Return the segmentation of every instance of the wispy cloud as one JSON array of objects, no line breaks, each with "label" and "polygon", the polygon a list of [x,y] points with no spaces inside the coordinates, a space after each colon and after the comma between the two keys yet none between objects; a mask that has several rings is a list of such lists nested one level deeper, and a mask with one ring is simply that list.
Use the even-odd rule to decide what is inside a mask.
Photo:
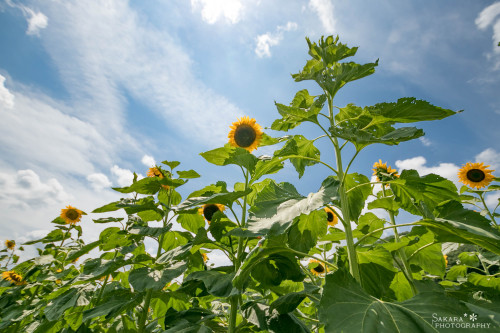
[{"label": "wispy cloud", "polygon": [[491,57],[495,54],[496,61],[495,68],[500,70],[500,47],[497,46],[500,41],[500,2],[496,2],[482,10],[474,22],[479,29],[484,30],[491,26],[493,27],[493,33],[492,37],[493,43],[493,54],[488,55]]},{"label": "wispy cloud", "polygon": [[256,55],[260,58],[267,57],[271,57],[271,47],[279,44],[283,40],[284,36],[284,32],[293,31],[297,29],[298,25],[294,22],[287,22],[287,24],[283,26],[278,26],[275,32],[272,33],[270,32],[257,36],[256,41],[256,46],[255,51]]},{"label": "wispy cloud", "polygon": [[0,106],[4,106],[7,108],[13,108],[14,104],[14,95],[6,88],[4,84],[6,79],[0,73]]},{"label": "wispy cloud", "polygon": [[46,15],[41,12],[37,12],[30,8],[21,4],[17,4],[10,0],[6,0],[6,2],[9,6],[20,9],[27,20],[28,24],[28,28],[27,29],[26,34],[31,35],[39,35],[40,30],[45,29],[48,24],[48,19]]},{"label": "wispy cloud", "polygon": [[322,24],[324,30],[324,34],[333,34],[337,32],[336,27],[336,23],[334,15],[334,6],[331,0],[310,0],[309,6],[318,16]]},{"label": "wispy cloud", "polygon": [[108,178],[105,174],[99,173],[95,173],[87,176],[87,180],[90,182],[91,186],[95,191],[99,192],[103,190],[104,189],[108,188],[112,185]]},{"label": "wispy cloud", "polygon": [[243,10],[243,6],[240,0],[191,0],[191,6],[193,10],[201,9],[202,19],[209,24],[213,24],[220,20],[224,19],[228,22],[232,24],[238,23],[241,19],[242,14]]}]

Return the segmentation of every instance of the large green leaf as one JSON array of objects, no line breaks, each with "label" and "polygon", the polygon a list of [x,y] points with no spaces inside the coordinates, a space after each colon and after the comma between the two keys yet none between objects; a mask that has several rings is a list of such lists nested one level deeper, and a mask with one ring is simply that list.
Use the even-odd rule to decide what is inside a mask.
[{"label": "large green leaf", "polygon": [[257,250],[252,252],[239,269],[233,280],[233,285],[242,291],[250,275],[259,282],[269,286],[272,285],[277,286],[284,280],[290,280],[298,282],[303,280],[305,276],[295,258],[291,253],[290,249],[283,247],[273,247],[269,248],[257,248]]},{"label": "large green leaf", "polygon": [[272,158],[267,156],[260,156],[258,161],[253,172],[251,173],[251,177],[250,184],[252,184],[263,176],[269,174],[273,174],[279,171],[284,167],[283,158],[275,157]]},{"label": "large green leaf", "polygon": [[214,204],[218,203],[227,206],[232,206],[233,202],[237,199],[242,197],[250,193],[253,190],[249,188],[245,191],[240,191],[221,193],[216,193],[209,196],[203,197],[191,197],[187,199],[183,202],[177,206],[177,210],[181,211],[184,210],[189,210],[205,204]]},{"label": "large green leaf", "polygon": [[282,104],[275,103],[278,111],[283,118],[275,120],[270,129],[282,131],[287,131],[294,128],[305,121],[316,123],[318,123],[317,116],[324,106],[326,99],[326,95],[321,95],[318,97],[309,95],[308,91],[304,89],[296,93],[296,94],[290,106],[286,106]]},{"label": "large green leaf", "polygon": [[204,228],[205,226],[205,221],[203,217],[199,214],[195,213],[197,214],[180,214],[177,218],[177,222],[180,223],[183,228],[191,232],[196,233],[197,233],[200,228]]},{"label": "large green leaf", "polygon": [[235,273],[226,274],[213,269],[209,271],[200,271],[194,272],[188,275],[183,281],[198,280],[203,282],[208,292],[212,295],[219,297],[228,297],[233,289],[232,281]]},{"label": "large green leaf", "polygon": [[430,174],[420,177],[416,170],[404,170],[401,174],[399,178],[390,182],[391,189],[395,195],[395,199],[401,206],[405,210],[415,215],[425,215],[420,206],[422,202],[428,209],[431,210],[439,204],[445,201],[458,199],[457,189],[452,182],[440,176],[434,174]]},{"label": "large green leaf", "polygon": [[89,304],[90,298],[92,295],[94,286],[89,284],[81,287],[81,285],[72,287],[51,301],[47,306],[44,311],[46,318],[50,321],[58,320],[66,310],[73,307],[77,305],[85,305]]},{"label": "large green leaf", "polygon": [[138,296],[127,289],[120,289],[118,290],[113,290],[105,294],[104,295],[104,302],[97,306],[87,310],[83,312],[83,316],[82,320],[85,322],[90,319],[101,316],[106,316],[106,318],[110,318],[114,317],[118,315],[125,310],[130,309],[137,305],[141,301],[141,297]]},{"label": "large green leaf", "polygon": [[288,183],[277,184],[273,181],[268,184],[257,196],[255,200],[254,205],[250,210],[251,215],[248,221],[248,229],[253,232],[259,233],[280,234],[290,226],[294,218],[303,214],[307,214],[324,206],[337,198],[339,182],[332,177],[328,177],[323,182],[321,187],[317,193],[311,193],[306,197],[301,196],[292,185]]},{"label": "large green leaf", "polygon": [[100,240],[99,246],[102,251],[106,251],[120,247],[123,247],[131,244],[132,241],[126,231],[121,230],[119,227],[109,227],[102,231],[99,237],[99,242]]},{"label": "large green leaf", "polygon": [[230,164],[234,164],[245,168],[251,172],[254,170],[255,166],[258,161],[257,157],[250,153],[245,149],[237,147],[231,147],[228,143],[224,146],[216,149],[201,153],[199,154],[206,160],[210,163],[221,166],[229,165]]},{"label": "large green leaf", "polygon": [[361,186],[359,185],[371,183],[370,181],[365,175],[356,173],[354,173],[345,175],[344,184],[346,191],[350,191],[347,193],[348,201],[349,205],[348,205],[350,214],[349,215],[352,221],[357,221],[364,207],[366,200],[371,193],[371,188],[369,185],[365,186]]},{"label": "large green leaf", "polygon": [[295,168],[298,173],[300,178],[303,176],[306,166],[310,166],[319,163],[311,159],[320,160],[320,151],[314,145],[314,141],[306,139],[303,135],[295,135],[287,141],[283,148],[275,152],[274,157],[287,158],[290,156],[302,156],[306,158],[310,158],[312,159],[296,158],[290,158],[290,161]]},{"label": "large green leaf", "polygon": [[160,290],[169,282],[183,273],[187,268],[187,264],[181,261],[171,264],[162,270],[155,270],[148,267],[142,267],[135,269],[130,272],[128,280],[130,284],[135,290],[140,291],[144,291],[150,289],[156,290]]},{"label": "large green leaf", "polygon": [[438,244],[434,238],[434,234],[425,227],[415,226],[409,234],[404,236],[401,241],[405,242],[408,239],[408,244],[404,248],[406,255],[409,259],[410,264],[418,266],[430,274],[443,277],[445,272],[445,267],[443,259],[443,255],[441,249],[441,244]]},{"label": "large green leaf", "polygon": [[350,274],[344,270],[339,270],[331,274],[327,275],[324,289],[319,308],[319,317],[321,322],[325,324],[325,332],[372,332],[376,331],[385,332],[439,332],[432,321],[434,316],[445,317],[461,317],[469,310],[462,303],[439,292],[425,292],[403,302],[384,302],[365,293]]},{"label": "large green leaf", "polygon": [[497,230],[490,226],[489,221],[478,213],[470,210],[464,209],[462,205],[456,201],[450,201],[437,206],[434,212],[436,218],[432,219],[425,219],[417,222],[431,229],[436,234],[436,241],[441,242],[451,242],[476,244],[500,256],[500,234]]},{"label": "large green leaf", "polygon": [[85,245],[79,249],[70,251],[67,256],[66,261],[72,261],[89,252],[92,250],[96,247],[100,245],[101,241],[102,240],[98,240],[96,241]]},{"label": "large green leaf", "polygon": [[327,231],[327,218],[326,213],[323,209],[318,211],[313,211],[307,215],[303,214],[295,221],[288,231],[288,245],[293,249],[303,252],[308,253],[310,249],[315,246],[319,238],[325,235]]}]

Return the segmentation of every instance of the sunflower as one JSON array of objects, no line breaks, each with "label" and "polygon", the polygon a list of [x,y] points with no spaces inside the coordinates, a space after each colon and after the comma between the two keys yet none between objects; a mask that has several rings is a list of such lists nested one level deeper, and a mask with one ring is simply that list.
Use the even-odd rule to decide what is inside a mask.
[{"label": "sunflower", "polygon": [[329,271],[328,268],[323,265],[320,261],[313,259],[312,258],[309,262],[309,267],[313,266],[313,268],[310,268],[311,273],[312,273],[317,276],[321,276],[328,272]]},{"label": "sunflower", "polygon": [[489,165],[484,166],[484,163],[474,163],[468,162],[460,169],[458,173],[459,181],[468,186],[478,189],[487,186],[491,183],[494,178],[492,174],[493,170],[488,170]]},{"label": "sunflower", "polygon": [[[157,167],[152,167],[148,169],[147,176],[150,177],[158,177],[161,179],[165,178],[164,177],[163,172]],[[161,185],[161,186],[163,189],[168,191],[171,188],[167,185]]]},{"label": "sunflower", "polygon": [[16,244],[15,241],[11,240],[6,240],[5,243],[6,248],[10,250],[13,250],[14,249]]},{"label": "sunflower", "polygon": [[214,214],[218,211],[222,212],[225,210],[225,206],[221,204],[206,204],[204,205],[198,209],[198,213],[204,217],[210,225],[210,223]]},{"label": "sunflower", "polygon": [[13,271],[6,271],[2,273],[2,278],[7,281],[11,281],[13,283],[17,285],[22,285],[27,283],[24,281],[22,281],[22,276]]},{"label": "sunflower", "polygon": [[334,211],[327,207],[324,208],[324,209],[327,214],[327,221],[328,225],[333,226],[335,226],[338,222],[338,217],[335,213]]},{"label": "sunflower", "polygon": [[65,207],[67,208],[61,210],[61,212],[60,216],[66,223],[67,224],[75,224],[81,220],[82,215],[86,215],[84,212],[76,208],[69,205]]},{"label": "sunflower", "polygon": [[204,263],[208,261],[208,257],[206,253],[201,253],[203,260]]},{"label": "sunflower", "polygon": [[237,121],[232,123],[230,127],[230,131],[228,135],[230,145],[236,147],[240,147],[245,149],[250,152],[251,152],[257,148],[261,140],[263,132],[261,126],[257,124],[255,118],[243,117]]},{"label": "sunflower", "polygon": [[387,163],[382,163],[381,159],[379,159],[379,162],[374,163],[373,168],[373,175],[377,175],[377,180],[381,182],[389,181],[399,177],[398,173],[397,175],[397,170],[392,169],[390,166],[387,166]]},{"label": "sunflower", "polygon": [[58,279],[54,282],[57,284],[61,284],[62,282],[62,280],[60,279]]},{"label": "sunflower", "polygon": [[447,255],[443,255],[443,257],[445,261],[445,266],[449,265],[448,264],[447,256],[448,257]]}]

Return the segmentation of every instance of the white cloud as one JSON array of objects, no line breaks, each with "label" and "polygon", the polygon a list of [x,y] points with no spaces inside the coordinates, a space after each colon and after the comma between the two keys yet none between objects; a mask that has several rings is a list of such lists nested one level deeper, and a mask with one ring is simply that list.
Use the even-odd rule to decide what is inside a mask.
[{"label": "white cloud", "polygon": [[114,165],[111,169],[111,173],[117,177],[117,181],[118,185],[122,187],[129,186],[132,184],[133,178],[133,174],[130,170],[124,169],[121,168],[116,165]]},{"label": "white cloud", "polygon": [[271,53],[270,48],[279,44],[283,39],[284,32],[293,31],[297,29],[298,25],[294,22],[287,22],[287,24],[283,26],[277,26],[275,33],[268,32],[264,34],[257,36],[256,40],[257,44],[255,50],[256,55],[260,58],[267,57],[271,57]]},{"label": "white cloud", "polygon": [[112,185],[107,176],[101,173],[95,173],[87,176],[87,180],[91,183],[91,187],[96,191],[101,191],[106,188],[108,188]]},{"label": "white cloud", "polygon": [[49,179],[44,182],[40,179],[39,175],[32,170],[18,170],[15,174],[0,173],[0,201],[9,206],[13,206],[25,208],[36,207],[47,204],[62,203],[69,198],[62,185],[54,178]]},{"label": "white cloud", "polygon": [[4,84],[5,80],[5,76],[4,78],[0,73],[0,106],[4,105],[5,107],[9,108],[13,108],[14,104],[14,95],[6,88]]},{"label": "white cloud", "polygon": [[7,4],[12,7],[20,9],[27,20],[28,24],[28,28],[27,29],[26,34],[31,35],[39,35],[40,30],[45,29],[48,25],[48,19],[46,15],[41,12],[36,12],[30,8],[21,4],[14,4],[11,0],[7,0]]},{"label": "white cloud", "polygon": [[496,170],[500,171],[500,153],[491,148],[488,148],[476,156],[475,159],[476,163],[480,163],[482,162],[486,165],[490,165],[490,167]]},{"label": "white cloud", "polygon": [[316,12],[322,24],[324,30],[324,34],[333,34],[337,32],[336,27],[336,22],[334,16],[334,7],[331,0],[310,0],[309,6],[312,10]]},{"label": "white cloud", "polygon": [[424,137],[420,137],[419,140],[419,142],[420,140],[422,144],[427,147],[432,145],[432,142],[428,139]]},{"label": "white cloud", "polygon": [[155,159],[152,156],[148,155],[144,155],[142,158],[141,162],[146,166],[149,168],[150,167],[152,167],[156,165]]},{"label": "white cloud", "polygon": [[243,8],[243,6],[240,0],[191,0],[191,6],[194,11],[201,7],[202,19],[209,24],[213,24],[222,19],[226,19],[228,21],[233,24],[238,23],[241,19]]},{"label": "white cloud", "polygon": [[[493,30],[492,41],[493,39],[493,53],[497,55],[496,58],[497,59],[496,66],[497,69],[500,68],[500,47],[497,46],[500,41],[500,2],[496,2],[482,10],[474,22],[479,29],[484,30],[490,26],[492,26]],[[492,53],[487,56],[492,57]]]},{"label": "white cloud", "polygon": [[426,166],[427,160],[422,156],[412,158],[403,160],[398,160],[394,163],[399,169],[399,173],[403,169],[415,169],[421,176],[433,173],[441,176],[452,181],[458,186],[458,178],[457,174],[459,170],[458,166],[452,163],[441,163],[437,166],[430,167]]}]

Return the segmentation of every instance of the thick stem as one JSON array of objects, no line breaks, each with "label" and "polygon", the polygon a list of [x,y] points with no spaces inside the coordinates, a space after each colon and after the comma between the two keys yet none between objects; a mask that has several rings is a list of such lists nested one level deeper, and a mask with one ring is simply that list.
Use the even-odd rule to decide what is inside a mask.
[{"label": "thick stem", "polygon": [[491,220],[491,223],[494,225],[496,225],[496,221],[494,217],[487,206],[483,196],[483,193],[479,193],[479,196],[484,206],[484,208],[487,212]]},{"label": "thick stem", "polygon": [[149,289],[146,294],[145,303],[143,309],[143,310],[139,319],[138,332],[140,333],[144,332],[145,325],[148,313],[148,311],[152,295],[152,289]]}]

